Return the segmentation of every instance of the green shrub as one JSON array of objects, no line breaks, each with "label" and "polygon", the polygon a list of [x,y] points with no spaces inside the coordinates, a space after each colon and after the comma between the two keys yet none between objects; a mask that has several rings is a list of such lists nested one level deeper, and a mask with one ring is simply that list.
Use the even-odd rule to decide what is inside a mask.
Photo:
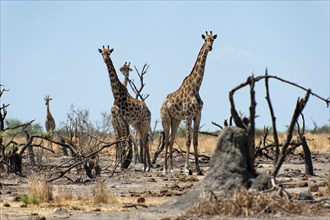
[{"label": "green shrub", "polygon": [[26,204],[40,204],[41,202],[40,198],[39,200],[35,195],[32,195],[32,197],[29,197],[28,195],[21,195],[20,198],[20,200]]}]

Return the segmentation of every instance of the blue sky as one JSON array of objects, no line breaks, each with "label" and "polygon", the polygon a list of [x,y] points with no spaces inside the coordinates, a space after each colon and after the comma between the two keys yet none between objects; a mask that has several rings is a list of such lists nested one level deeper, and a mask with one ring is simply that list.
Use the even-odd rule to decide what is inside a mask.
[{"label": "blue sky", "polygon": [[[120,77],[119,69],[126,60],[140,70],[146,62],[150,65],[145,81],[146,85],[143,92],[151,94],[146,101],[152,113],[152,123],[160,117],[159,109],[167,94],[176,90],[191,70],[203,41],[201,34],[211,30],[218,35],[208,56],[203,82],[200,92],[204,105],[202,116],[202,130],[215,130],[211,120],[220,124],[229,117],[228,92],[237,85],[244,82],[250,74],[263,75],[266,67],[270,75],[275,75],[299,84],[326,98],[330,96],[329,85],[329,1],[171,1],[165,2],[153,1],[1,1],[1,83],[11,90],[3,98],[0,103],[11,103],[8,118],[16,118],[26,121],[34,119],[43,125],[47,110],[43,99],[46,94],[52,96],[51,111],[58,125],[65,119],[71,105],[83,109],[89,109],[93,120],[99,119],[101,112],[110,110],[113,100],[106,67],[97,49],[108,44],[115,49],[112,55],[112,59]],[[305,95],[304,91],[276,81],[270,81],[270,89],[279,129],[284,130],[290,121],[297,98]],[[311,96],[304,113],[308,129],[313,127],[313,120],[320,126],[329,123],[329,110],[323,102]],[[257,103],[257,127],[269,126],[271,123],[265,97],[264,82],[257,84],[256,91]],[[249,96],[248,90],[244,89],[235,96],[238,110],[248,114]],[[132,72],[133,78],[137,75]]]}]

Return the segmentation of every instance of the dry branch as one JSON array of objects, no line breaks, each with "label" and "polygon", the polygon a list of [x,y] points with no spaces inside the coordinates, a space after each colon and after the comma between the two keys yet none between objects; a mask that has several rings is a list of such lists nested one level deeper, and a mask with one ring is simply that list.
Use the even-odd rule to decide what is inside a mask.
[{"label": "dry branch", "polygon": [[299,97],[297,101],[295,110],[291,120],[291,122],[288,129],[288,134],[285,142],[284,143],[282,148],[281,149],[278,160],[275,165],[272,171],[272,176],[276,176],[287,154],[287,148],[289,147],[292,137],[294,129],[295,124],[299,116],[303,110],[306,105],[311,92],[311,90],[308,90],[304,98],[303,99],[299,99]]},{"label": "dry branch", "polygon": [[150,65],[146,64],[145,63],[142,69],[141,74],[138,70],[136,66],[134,66],[135,69],[139,77],[140,81],[140,88],[139,88],[135,85],[134,81],[129,79],[129,83],[131,88],[136,95],[136,99],[140,98],[143,102],[144,101],[149,97],[149,94],[143,95],[145,94],[141,94],[142,90],[143,90],[145,85],[144,80],[144,76],[147,72],[148,68],[149,70]]},{"label": "dry branch", "polygon": [[[50,142],[71,150],[74,155],[78,155],[78,153],[74,147],[68,144],[61,142],[55,141],[47,137],[39,135],[31,135],[28,141],[20,151],[19,154],[22,156],[27,147],[28,148],[31,144],[32,146],[33,139],[37,138],[46,140]],[[40,147],[39,145],[36,146]]]},{"label": "dry branch", "polygon": [[247,131],[248,133],[248,162],[249,170],[253,173],[255,173],[254,161],[255,143],[255,116],[256,118],[255,110],[256,106],[255,95],[255,91],[254,89],[255,85],[254,76],[251,77],[250,86],[250,108],[249,106],[250,116],[249,121],[248,121],[244,123],[244,120],[243,122],[248,129]]},{"label": "dry branch", "polygon": [[[173,151],[178,153],[182,155],[184,154],[188,154],[187,153],[184,149],[183,151],[180,147],[180,150],[179,150],[175,148],[173,148]],[[201,158],[205,158],[206,160],[210,160],[211,157],[207,155],[201,154],[199,154],[198,157]],[[189,151],[189,155],[195,156],[194,155],[194,153],[190,152]]]},{"label": "dry branch", "polygon": [[[271,101],[269,91],[269,82],[268,84],[269,78],[267,78],[265,79],[266,93],[266,97],[265,97],[267,101],[269,108],[271,116],[272,121],[273,135],[274,140],[275,144],[275,152],[274,165],[275,165],[278,159],[279,151],[279,142],[276,125],[276,119],[275,115]],[[268,72],[266,68],[265,75],[268,76]]]},{"label": "dry branch", "polygon": [[134,208],[138,209],[139,205],[141,207],[147,208],[148,206],[145,204],[141,203],[124,203],[123,206],[123,208]]},{"label": "dry branch", "polygon": [[[90,158],[96,155],[101,151],[107,148],[117,144],[123,141],[124,140],[120,140],[113,142],[103,145],[101,148],[80,157],[80,160],[76,162],[64,170],[62,171],[58,171],[51,174],[50,175],[47,181],[48,182],[52,182],[61,178],[65,176],[65,174],[71,170],[72,169],[76,167],[85,163],[86,159]],[[55,175],[58,174],[60,174],[59,175],[53,178],[50,178]]]},{"label": "dry branch", "polygon": [[[230,110],[231,114],[230,121],[233,120],[237,127],[245,129],[248,135],[248,139],[249,159],[249,165],[252,172],[254,169],[254,157],[262,154],[262,150],[271,147],[275,147],[275,153],[274,166],[272,174],[275,177],[287,154],[289,153],[298,146],[303,145],[304,136],[300,136],[301,142],[297,143],[292,143],[291,141],[295,124],[298,118],[306,104],[310,95],[312,95],[325,102],[328,108],[330,102],[329,98],[326,99],[314,93],[309,89],[307,89],[295,83],[290,82],[279,77],[275,76],[268,75],[267,68],[265,75],[261,76],[254,77],[253,75],[247,78],[247,80],[237,86],[229,92]],[[269,79],[275,79],[288,84],[299,88],[307,92],[304,99],[298,99],[295,111],[292,118],[287,134],[286,140],[281,147],[281,152],[276,126],[276,119],[274,111],[272,105],[270,97],[269,88]],[[255,98],[254,84],[259,81],[265,79],[266,93],[266,99],[269,107],[272,120],[273,132],[274,139],[275,143],[271,145],[267,146],[266,145],[263,149],[259,149],[255,152],[254,134],[255,130],[255,109],[256,105]],[[250,116],[247,120],[242,118],[239,114],[235,108],[234,93],[238,90],[250,84]],[[289,146],[294,146],[290,149]]]},{"label": "dry branch", "polygon": [[304,116],[301,112],[301,115],[303,123],[302,129],[301,130],[298,121],[297,123],[299,138],[301,142],[303,149],[304,155],[303,157],[305,165],[305,173],[309,175],[314,175],[313,169],[313,165],[311,155],[310,150],[307,143],[304,133],[305,129],[305,123]]},{"label": "dry branch", "polygon": [[212,121],[211,123],[221,129],[223,129],[223,127],[215,122]]}]

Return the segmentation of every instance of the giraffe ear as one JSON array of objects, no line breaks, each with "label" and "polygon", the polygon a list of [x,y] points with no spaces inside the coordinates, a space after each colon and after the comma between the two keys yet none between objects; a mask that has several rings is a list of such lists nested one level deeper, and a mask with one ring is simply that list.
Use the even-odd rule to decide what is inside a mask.
[{"label": "giraffe ear", "polygon": [[115,50],[113,49],[111,49],[110,52],[111,53]]},{"label": "giraffe ear", "polygon": [[203,34],[202,33],[202,38],[205,39],[205,35]]},{"label": "giraffe ear", "polygon": [[100,49],[98,49],[99,53],[102,53],[102,50]]},{"label": "giraffe ear", "polygon": [[217,38],[217,34],[216,33],[213,37],[213,39],[216,39]]}]

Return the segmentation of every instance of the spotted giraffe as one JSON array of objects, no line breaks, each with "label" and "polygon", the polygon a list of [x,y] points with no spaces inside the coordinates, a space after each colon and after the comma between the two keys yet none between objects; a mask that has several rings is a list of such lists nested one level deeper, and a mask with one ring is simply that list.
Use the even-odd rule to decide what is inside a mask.
[{"label": "spotted giraffe", "polygon": [[206,35],[202,34],[202,38],[204,39],[204,43],[201,48],[197,57],[197,59],[191,72],[183,81],[179,89],[167,96],[161,107],[160,114],[161,112],[161,119],[164,132],[164,143],[163,147],[159,149],[158,154],[162,151],[165,144],[165,156],[164,173],[166,173],[168,169],[167,162],[167,157],[168,149],[169,147],[170,171],[173,172],[173,166],[172,157],[173,145],[179,124],[183,120],[186,125],[186,150],[185,173],[187,175],[192,175],[192,173],[189,162],[189,158],[191,141],[192,121],[194,121],[193,132],[193,140],[195,163],[195,167],[198,175],[203,175],[200,168],[198,160],[198,133],[200,125],[203,102],[199,94],[199,91],[202,83],[206,60],[208,52],[212,50],[213,43],[217,36],[207,32]]},{"label": "spotted giraffe", "polygon": [[132,125],[136,129],[141,140],[144,151],[144,171],[149,171],[151,167],[148,138],[151,120],[151,113],[149,109],[144,102],[133,98],[128,92],[126,87],[120,82],[110,56],[114,49],[110,49],[109,46],[106,49],[103,45],[103,49],[99,49],[107,68],[110,80],[114,101],[112,108],[112,123],[116,133],[118,139],[119,138],[123,137],[121,133],[123,125],[126,121],[128,125]]}]

